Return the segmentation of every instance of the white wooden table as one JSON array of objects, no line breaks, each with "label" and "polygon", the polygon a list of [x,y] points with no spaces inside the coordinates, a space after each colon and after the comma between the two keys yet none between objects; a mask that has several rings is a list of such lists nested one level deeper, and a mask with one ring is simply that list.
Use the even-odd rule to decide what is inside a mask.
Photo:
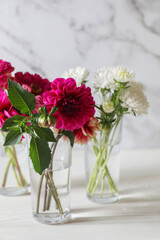
[{"label": "white wooden table", "polygon": [[29,195],[18,197],[8,197],[0,196],[0,240],[62,240],[79,240],[77,239],[86,240],[93,239],[104,240],[102,239],[110,240],[115,239],[144,240],[148,239],[153,240],[160,240],[160,150],[154,149],[156,150],[147,150],[125,151],[121,153],[120,176],[120,197],[119,201],[113,204],[105,205],[101,205],[90,202],[86,197],[85,191],[84,170],[84,162],[82,152],[76,151],[73,152],[72,185],[72,191],[71,202],[72,214],[70,222],[62,225],[53,225],[51,226],[38,223],[32,218],[31,207],[31,200]]}]

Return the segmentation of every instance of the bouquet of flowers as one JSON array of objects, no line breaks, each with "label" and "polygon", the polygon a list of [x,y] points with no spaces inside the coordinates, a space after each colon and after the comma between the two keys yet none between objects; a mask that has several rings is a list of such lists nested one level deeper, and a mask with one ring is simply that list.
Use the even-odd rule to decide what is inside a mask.
[{"label": "bouquet of flowers", "polygon": [[[5,121],[6,120],[11,117],[17,115],[19,115],[18,111],[15,109],[9,100],[7,96],[6,90],[8,86],[7,78],[14,79],[12,73],[14,71],[14,67],[8,62],[1,60],[0,61],[0,129],[1,129]],[[9,159],[7,165],[6,163],[6,168],[2,177],[1,188],[4,189],[1,191],[5,194],[8,194],[7,190],[4,190],[6,188],[9,170],[12,165],[13,172],[17,183],[18,188],[17,189],[27,188],[28,183],[23,174],[19,163],[18,158],[16,151],[16,146],[12,144],[11,148],[10,146],[6,146],[5,148],[5,152]],[[1,133],[2,141],[3,141],[6,135],[2,130]],[[15,191],[15,187],[11,192],[11,189],[8,183],[8,188],[12,195],[14,195],[12,191],[14,191]],[[1,165],[1,175],[3,170],[2,167],[2,163]],[[17,194],[17,191],[14,193]]]},{"label": "bouquet of flowers", "polygon": [[131,114],[134,116],[140,116],[144,114],[147,114],[148,106],[149,105],[146,97],[144,94],[144,87],[142,84],[135,81],[135,76],[134,72],[128,70],[124,67],[119,67],[109,68],[103,67],[96,72],[94,80],[92,84],[95,91],[100,97],[101,101],[99,105],[98,104],[94,105],[97,109],[97,115],[99,131],[99,135],[94,137],[93,142],[93,149],[96,159],[92,170],[90,176],[87,188],[88,195],[92,198],[98,186],[100,189],[100,198],[104,197],[103,196],[104,186],[105,180],[108,184],[111,196],[117,193],[117,189],[109,170],[107,166],[115,144],[115,137],[117,129],[121,121],[122,117],[126,114]]},{"label": "bouquet of flowers", "polygon": [[[22,72],[16,72],[13,76],[14,67],[8,62],[0,60],[0,123],[1,133],[4,139],[6,136],[5,147],[5,151],[8,155],[9,159],[4,175],[1,186],[4,188],[6,184],[10,165],[12,165],[16,181],[19,189],[27,185],[26,179],[24,177],[22,173],[16,152],[15,144],[23,142],[24,134],[25,130],[21,131],[21,134],[18,134],[18,123],[20,124],[21,121],[26,123],[27,119],[29,115],[29,109],[30,105],[34,111],[32,112],[36,113],[38,108],[43,105],[42,94],[47,91],[51,90],[51,84],[48,79],[44,79],[37,74],[33,75],[27,72],[23,74]],[[9,87],[8,84],[8,78],[15,84],[30,94],[30,95],[27,95],[29,104],[30,104],[28,108],[26,104],[24,99],[22,102],[22,99],[15,97],[19,94],[15,90],[11,89],[11,101],[9,96],[7,96],[7,91]],[[17,137],[12,136],[13,131],[9,131],[12,129],[17,131]],[[5,128],[4,122],[7,120],[6,124],[10,125]],[[7,141],[11,138],[14,141]],[[14,99],[13,104],[12,103],[12,98]],[[16,102],[16,106],[12,105]],[[22,106],[22,111],[20,110]],[[5,131],[7,133],[7,137],[6,135]],[[30,98],[31,94],[32,98]],[[9,146],[12,145],[12,147]]]},{"label": "bouquet of flowers", "polygon": [[[7,133],[5,139],[4,146],[14,145],[20,142],[24,134],[28,134],[30,137],[29,155],[32,161],[35,172],[41,175],[38,189],[37,190],[37,202],[36,213],[39,214],[39,205],[42,183],[44,180],[46,183],[46,190],[50,189],[50,193],[47,197],[45,192],[44,199],[44,211],[47,211],[50,207],[51,196],[53,198],[60,213],[63,217],[63,210],[54,181],[52,173],[55,152],[60,139],[63,137],[69,138],[71,146],[73,147],[74,141],[83,141],[83,134],[80,134],[83,128],[91,122],[93,121],[95,112],[94,104],[95,104],[91,93],[91,89],[83,84],[77,86],[76,81],[72,78],[57,78],[51,83],[46,79],[42,79],[38,74],[33,75],[28,73],[17,72],[13,78],[7,76],[7,78],[3,82],[3,86],[5,85],[8,95],[5,91],[3,93],[7,102],[10,115],[6,113],[7,105],[5,105],[2,112],[3,116],[1,119],[2,127],[1,131]],[[83,82],[84,74],[81,78]],[[46,202],[48,202],[48,206],[46,206]]]},{"label": "bouquet of flowers", "polygon": [[[37,201],[36,208],[36,214],[39,214],[40,201],[40,197],[44,192],[44,203],[43,212],[48,212],[51,204],[51,199],[55,201],[56,208],[61,216],[64,216],[64,212],[56,185],[54,181],[53,170],[55,153],[61,139],[69,138],[71,147],[73,147],[74,142],[82,144],[88,143],[88,141],[93,140],[93,149],[96,159],[88,182],[87,191],[90,196],[93,196],[100,183],[101,189],[100,197],[103,198],[104,184],[107,180],[111,195],[118,192],[107,165],[114,147],[114,138],[118,127],[124,114],[131,114],[135,116],[139,116],[147,113],[148,107],[148,102],[143,92],[144,88],[142,84],[135,81],[135,74],[124,67],[106,68],[101,68],[96,72],[94,81],[92,83],[94,89],[101,97],[101,104],[96,104],[91,93],[91,88],[85,86],[89,71],[84,68],[71,69],[67,72],[63,74],[61,78],[57,78],[50,82],[37,74],[24,73],[19,72],[11,74],[14,69],[10,63],[0,60],[0,123],[1,131],[5,138],[4,146],[8,149],[23,140],[25,134],[29,135],[29,155],[36,173],[40,174],[40,178],[36,194]],[[20,178],[21,184],[25,184],[25,180],[20,170],[18,162],[13,160],[14,155],[16,161],[15,152],[11,152],[12,160],[8,162],[8,166],[13,162],[17,169]],[[42,186],[45,181],[45,190],[41,191]],[[8,168],[6,168],[5,177],[7,176]],[[97,110],[97,115],[95,118],[95,107]]]}]

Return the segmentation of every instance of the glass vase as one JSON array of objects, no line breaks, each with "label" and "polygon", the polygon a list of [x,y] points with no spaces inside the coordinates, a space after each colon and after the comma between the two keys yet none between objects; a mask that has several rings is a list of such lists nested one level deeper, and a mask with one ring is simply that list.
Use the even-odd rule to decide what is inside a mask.
[{"label": "glass vase", "polygon": [[21,195],[28,193],[29,189],[29,175],[28,168],[27,153],[27,149],[26,138],[22,138],[24,139],[18,144],[4,147],[3,145],[4,141],[4,135],[1,131],[0,138],[0,195],[12,196],[16,196]]},{"label": "glass vase", "polygon": [[71,149],[69,141],[64,141],[60,139],[57,145],[54,143],[50,146],[52,155],[53,156],[53,160],[48,168],[40,175],[36,173],[33,167],[31,160],[30,161],[30,171],[31,187],[32,205],[33,215],[36,220],[42,223],[49,224],[55,224],[62,223],[68,221],[70,214],[70,200],[71,178],[70,180],[71,174]]},{"label": "glass vase", "polygon": [[113,124],[113,126],[109,128],[101,129],[93,140],[85,146],[85,163],[86,175],[87,195],[88,199],[94,202],[104,204],[110,203],[114,202],[118,200],[118,194],[119,172],[120,148],[121,135],[122,129],[122,121],[118,121],[117,123]]}]

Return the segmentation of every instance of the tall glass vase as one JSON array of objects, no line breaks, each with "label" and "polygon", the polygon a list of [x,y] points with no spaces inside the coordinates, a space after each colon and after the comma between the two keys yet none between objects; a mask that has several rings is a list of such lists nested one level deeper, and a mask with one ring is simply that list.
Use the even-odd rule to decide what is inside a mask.
[{"label": "tall glass vase", "polygon": [[71,149],[69,141],[63,141],[61,138],[56,145],[56,143],[51,144],[51,148],[53,159],[48,169],[47,169],[40,175],[36,173],[30,160],[30,171],[31,187],[32,205],[33,215],[36,220],[42,223],[49,224],[56,224],[65,222],[69,219],[70,215],[70,204],[71,174]]},{"label": "tall glass vase", "polygon": [[0,195],[13,196],[22,195],[28,192],[29,188],[29,177],[27,157],[27,149],[26,138],[25,138],[18,144],[4,147],[3,145],[4,141],[4,135],[1,131],[0,136]]},{"label": "tall glass vase", "polygon": [[118,198],[119,169],[120,149],[121,134],[122,126],[122,121],[117,120],[111,128],[104,128],[99,131],[97,135],[90,143],[85,146],[85,164],[86,174],[87,196],[91,201],[102,204],[115,202]]}]

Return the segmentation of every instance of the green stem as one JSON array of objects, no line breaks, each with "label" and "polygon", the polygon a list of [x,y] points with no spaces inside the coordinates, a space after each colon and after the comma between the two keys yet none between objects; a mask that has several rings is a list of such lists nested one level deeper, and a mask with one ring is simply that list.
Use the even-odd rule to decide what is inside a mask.
[{"label": "green stem", "polygon": [[[53,159],[55,152],[58,142],[61,137],[61,136],[58,135],[56,138],[56,143],[53,143],[51,147],[52,153],[51,158],[51,162],[49,168],[52,174],[52,179],[53,177],[53,170],[52,172],[53,164]],[[49,210],[51,201],[51,192],[49,191],[47,204],[46,209]]]},{"label": "green stem", "polygon": [[43,211],[46,211],[46,207],[47,199],[47,181],[45,184],[45,189],[44,202]]},{"label": "green stem", "polygon": [[[116,194],[117,192],[117,190],[106,165],[109,159],[114,145],[111,144],[113,144],[113,140],[117,127],[119,123],[120,119],[118,118],[116,122],[113,124],[112,129],[114,128],[112,136],[110,142],[110,149],[108,153],[105,157],[105,160],[103,160],[104,151],[106,154],[107,150],[107,149],[101,147],[102,146],[108,143],[109,139],[109,137],[111,130],[109,132],[107,137],[105,133],[105,139],[104,143],[101,138],[100,141],[100,148],[97,158],[96,163],[95,163],[91,174],[89,183],[87,189],[91,194],[92,195],[93,195],[103,175],[103,177],[106,176],[109,186],[111,194],[113,194],[112,188]],[[101,186],[101,196],[103,195],[102,193],[102,189],[104,189],[104,187],[105,186]],[[98,177],[98,175],[100,168],[102,168],[100,173]],[[102,181],[102,185],[103,185],[103,179]],[[101,137],[102,138],[102,134]],[[97,176],[98,178],[97,180]],[[100,156],[102,157],[99,157]]]},{"label": "green stem", "polygon": [[52,175],[50,172],[48,173],[50,181],[54,191],[55,195],[57,199],[58,205],[57,205],[61,213],[63,214],[63,211],[59,197],[56,186],[55,186]]},{"label": "green stem", "polygon": [[15,164],[18,172],[21,185],[21,186],[25,186],[27,184],[25,179],[22,174],[18,161],[16,153],[16,150],[14,144],[12,147],[14,158]]},{"label": "green stem", "polygon": [[5,187],[7,179],[9,168],[12,162],[12,159],[9,159],[8,163],[6,167],[5,173],[2,181],[2,185],[0,186]]},{"label": "green stem", "polygon": [[101,194],[100,195],[102,199],[103,196],[104,185],[105,179],[105,174],[103,177],[101,189]]},{"label": "green stem", "polygon": [[64,214],[59,198],[56,187],[55,186],[54,182],[50,173],[48,172],[49,179],[46,174],[47,173],[44,173],[47,183],[47,184],[54,199],[56,203],[57,208],[58,206],[59,211],[61,214],[62,215]]},{"label": "green stem", "polygon": [[95,184],[91,193],[91,197],[93,195],[98,185],[104,171],[104,169],[109,158],[112,150],[113,149],[113,145],[110,149],[109,154],[107,156],[106,160],[105,160],[103,165],[102,168],[102,169],[98,178],[98,179]]},{"label": "green stem", "polygon": [[[9,161],[6,167],[5,173],[4,176],[2,183],[2,187],[5,187],[8,174],[9,170],[9,166],[11,165],[12,162],[13,171],[19,188],[20,187],[24,186],[26,185],[26,181],[23,176],[21,172],[20,166],[19,166],[16,154],[15,146],[12,146],[12,148],[9,147],[5,147],[5,150],[9,157]],[[16,169],[19,175],[20,181],[19,181],[16,171]]]},{"label": "green stem", "polygon": [[44,174],[42,172],[42,176],[41,174],[38,190],[37,197],[37,203],[36,207],[37,205],[36,210],[37,215],[39,212],[40,196],[41,190]]},{"label": "green stem", "polygon": [[92,189],[94,187],[98,173],[103,160],[103,158],[105,154],[107,148],[105,146],[102,152],[100,150],[100,156],[98,160],[96,161],[97,163],[97,167],[93,176],[92,178],[91,176],[92,181],[91,182],[90,189]]},{"label": "green stem", "polygon": [[97,167],[97,165],[102,154],[100,150],[97,156],[97,160],[95,162],[91,173],[89,182],[87,187],[87,191],[89,191],[91,187],[92,183],[93,185],[94,177],[94,173]]},{"label": "green stem", "polygon": [[108,177],[109,183],[110,181],[110,185],[116,194],[118,192],[113,180],[111,177],[110,173],[106,165],[105,170],[105,176]]},{"label": "green stem", "polygon": [[21,183],[19,181],[16,170],[14,162],[12,162],[12,166],[15,177],[15,178],[17,182],[17,184],[19,188],[22,187]]},{"label": "green stem", "polygon": [[[56,207],[59,211],[62,216],[64,214],[59,197],[56,186],[55,185],[53,179],[53,169],[52,171],[53,163],[53,159],[56,148],[56,147],[61,136],[58,135],[56,139],[57,140],[55,144],[54,142],[51,147],[52,151],[51,160],[51,162],[46,172],[44,171],[41,176],[39,185],[38,189],[37,200],[37,204],[36,213],[40,212],[39,211],[40,196],[41,192],[42,185],[43,179],[44,176],[46,180],[45,190],[44,203],[43,211],[48,210],[49,210],[51,201],[51,197],[52,195],[55,201]],[[47,199],[47,185],[49,189],[48,200]]]}]

